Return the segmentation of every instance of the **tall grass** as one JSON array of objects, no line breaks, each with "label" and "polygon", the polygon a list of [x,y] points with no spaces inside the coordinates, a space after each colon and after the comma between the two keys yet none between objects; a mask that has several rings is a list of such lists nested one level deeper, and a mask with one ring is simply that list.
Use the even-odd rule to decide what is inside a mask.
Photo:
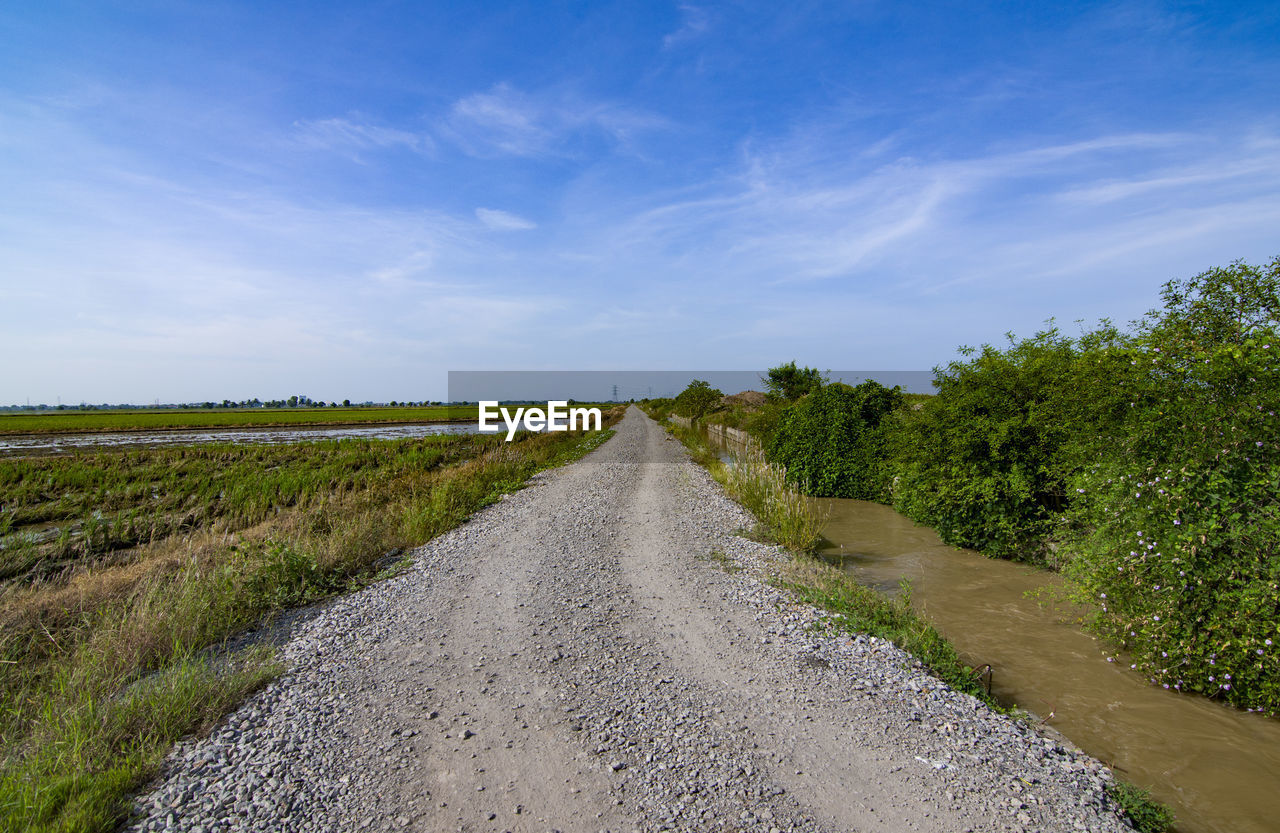
[{"label": "tall grass", "polygon": [[790,549],[804,553],[814,552],[821,540],[821,531],[827,519],[815,508],[814,503],[787,483],[785,469],[768,461],[758,446],[752,445],[733,454],[733,463],[724,469],[724,483],[729,493],[755,515],[777,541]]},{"label": "tall grass", "polygon": [[821,530],[826,520],[813,503],[786,482],[786,470],[769,462],[755,444],[731,453],[731,463],[727,465],[721,462],[718,451],[709,444],[701,431],[672,422],[664,422],[665,427],[685,445],[693,461],[706,468],[731,496],[752,513],[760,524],[757,532],[796,552],[813,553],[821,542]]},{"label": "tall grass", "polygon": [[32,739],[41,752],[6,764],[0,784],[0,829],[31,831],[78,831],[110,829],[124,814],[122,798],[143,784],[170,746],[186,734],[206,731],[238,702],[265,683],[278,670],[267,651],[256,649],[239,653],[222,667],[188,652],[176,657],[160,672],[139,680],[115,696],[48,702],[40,718],[40,733]]},{"label": "tall grass", "polygon": [[[174,529],[168,536],[135,548],[121,563],[78,565],[70,575],[33,582],[11,576],[0,603],[0,830],[110,830],[125,816],[128,794],[149,779],[175,739],[208,727],[275,672],[269,654],[253,651],[215,662],[209,650],[271,613],[358,587],[374,579],[389,553],[424,542],[522,485],[535,471],[577,459],[613,434],[607,432],[521,435],[510,444],[479,437],[451,447],[456,455],[425,455],[415,441],[394,441],[350,451],[376,460],[348,477],[302,478],[309,488],[265,489],[272,496],[234,532],[214,523]],[[206,510],[254,475],[247,468],[212,492],[193,488],[190,504],[221,522],[222,516]],[[195,449],[187,455],[221,455],[227,449]],[[184,456],[162,458],[181,468]]]}]

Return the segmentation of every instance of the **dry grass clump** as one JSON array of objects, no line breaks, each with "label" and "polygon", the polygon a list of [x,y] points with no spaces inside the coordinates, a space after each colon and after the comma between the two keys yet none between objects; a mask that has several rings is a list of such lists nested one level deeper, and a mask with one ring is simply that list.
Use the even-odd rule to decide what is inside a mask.
[{"label": "dry grass clump", "polygon": [[769,462],[756,443],[730,453],[730,463],[721,462],[718,451],[709,444],[702,432],[672,423],[667,427],[687,448],[693,461],[705,467],[730,495],[755,515],[765,536],[797,552],[810,553],[816,550],[821,540],[821,531],[827,519],[808,498],[787,482],[785,468]]},{"label": "dry grass clump", "polygon": [[733,462],[724,470],[724,480],[727,490],[756,516],[778,542],[796,551],[808,553],[816,549],[821,539],[821,531],[826,520],[816,508],[813,502],[786,482],[786,468],[769,462],[757,445],[753,444],[733,454]]}]

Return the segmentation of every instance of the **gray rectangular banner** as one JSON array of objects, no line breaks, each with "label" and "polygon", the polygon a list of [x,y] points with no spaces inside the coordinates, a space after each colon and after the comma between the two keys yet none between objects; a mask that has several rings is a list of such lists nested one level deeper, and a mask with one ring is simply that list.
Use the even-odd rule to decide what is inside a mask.
[{"label": "gray rectangular banner", "polygon": [[[487,401],[544,403],[550,400],[574,400],[582,402],[621,402],[651,398],[674,397],[696,379],[705,381],[727,395],[749,390],[765,391],[765,371],[722,370],[524,371],[504,370],[452,371],[448,371],[448,401],[456,403]],[[856,385],[870,378],[887,387],[899,386],[907,393],[932,393],[933,371],[824,371],[829,381]]]}]

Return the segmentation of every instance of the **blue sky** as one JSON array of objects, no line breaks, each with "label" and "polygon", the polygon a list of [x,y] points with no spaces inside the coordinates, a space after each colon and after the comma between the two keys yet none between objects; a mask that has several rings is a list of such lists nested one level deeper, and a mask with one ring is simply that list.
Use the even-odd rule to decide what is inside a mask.
[{"label": "blue sky", "polygon": [[956,347],[1033,333],[1048,318],[1129,321],[1156,304],[1161,283],[1241,258],[1258,263],[1280,253],[1280,8],[1273,3],[940,4],[866,3],[233,3],[229,2],[19,2],[0,5],[0,190],[1,402],[168,401],[307,395],[319,400],[443,398],[447,369],[758,369],[792,359],[822,368],[925,369],[953,358]]}]

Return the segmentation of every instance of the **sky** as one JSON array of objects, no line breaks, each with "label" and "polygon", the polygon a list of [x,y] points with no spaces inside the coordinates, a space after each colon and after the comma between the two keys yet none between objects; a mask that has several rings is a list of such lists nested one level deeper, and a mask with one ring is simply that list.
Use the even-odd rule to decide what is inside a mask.
[{"label": "sky", "polygon": [[1069,333],[1105,317],[1127,323],[1158,304],[1161,284],[1241,259],[1258,264],[1280,254],[1280,4],[1264,3],[538,2],[72,2],[17,0],[0,7],[0,404],[275,399],[444,399],[449,370],[760,369],[791,360],[819,368],[926,370],[957,357],[957,348],[1031,335],[1053,317]]}]

